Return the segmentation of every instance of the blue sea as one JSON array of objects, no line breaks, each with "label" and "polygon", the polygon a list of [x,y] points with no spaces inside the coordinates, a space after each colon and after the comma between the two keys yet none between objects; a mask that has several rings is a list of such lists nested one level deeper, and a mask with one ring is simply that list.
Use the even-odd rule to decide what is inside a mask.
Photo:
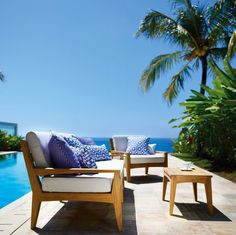
[{"label": "blue sea", "polygon": [[[22,153],[20,152],[16,154],[0,155],[0,208],[5,206],[19,198],[27,193],[31,190],[25,165]],[[150,142],[157,144],[157,150],[163,151],[172,152],[172,140],[167,138],[152,138]],[[109,138],[93,138],[98,146],[104,143],[109,150]]]}]

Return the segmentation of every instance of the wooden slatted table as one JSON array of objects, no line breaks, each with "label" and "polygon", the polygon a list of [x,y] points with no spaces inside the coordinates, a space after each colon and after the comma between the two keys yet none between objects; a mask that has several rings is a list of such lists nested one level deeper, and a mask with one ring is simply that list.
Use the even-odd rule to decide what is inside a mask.
[{"label": "wooden slatted table", "polygon": [[162,201],[163,200],[165,200],[165,196],[166,192],[167,183],[169,180],[171,185],[170,192],[170,204],[169,215],[173,215],[174,204],[176,191],[176,186],[178,183],[182,183],[191,182],[193,185],[193,189],[195,201],[197,201],[197,183],[203,183],[205,187],[206,197],[207,200],[208,214],[211,215],[213,214],[212,195],[212,188],[211,181],[212,175],[201,169],[197,167],[191,171],[183,171],[178,168],[170,168],[166,167],[168,168],[164,168],[163,187]]}]

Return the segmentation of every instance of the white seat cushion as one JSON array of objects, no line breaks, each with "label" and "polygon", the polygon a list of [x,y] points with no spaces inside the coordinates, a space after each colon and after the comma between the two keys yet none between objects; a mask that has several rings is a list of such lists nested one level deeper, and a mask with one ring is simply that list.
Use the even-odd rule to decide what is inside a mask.
[{"label": "white seat cushion", "polygon": [[131,157],[131,164],[135,164],[148,163],[163,163],[165,159],[164,154],[162,153],[156,153],[152,155],[133,155],[129,156]]},{"label": "white seat cushion", "polygon": [[[73,192],[96,193],[102,193],[111,192],[112,184],[114,176],[114,173],[97,173],[99,174],[88,175],[64,176],[66,175],[54,176],[47,176],[42,178],[42,190],[48,192]],[[124,161],[122,160],[113,159],[113,160],[104,161],[96,162],[98,169],[111,169],[120,170],[121,174],[121,182],[122,184],[123,178]]]}]

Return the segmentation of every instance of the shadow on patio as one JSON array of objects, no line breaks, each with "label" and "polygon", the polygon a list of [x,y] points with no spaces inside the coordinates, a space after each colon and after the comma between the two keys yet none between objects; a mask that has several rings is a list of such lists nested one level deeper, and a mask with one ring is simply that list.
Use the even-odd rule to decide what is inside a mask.
[{"label": "shadow on patio", "polygon": [[131,179],[131,183],[134,184],[147,184],[158,183],[162,183],[163,181],[163,177],[161,176],[150,174],[146,175],[132,176]]},{"label": "shadow on patio", "polygon": [[[34,230],[36,234],[81,234],[79,235],[86,234],[96,235],[109,234],[120,234],[117,229],[116,222],[113,205],[105,203],[79,202],[65,202],[65,204],[50,220],[43,228],[37,228]],[[135,211],[133,190],[125,188],[125,200],[123,208],[123,234],[132,235],[136,235],[137,233]]]},{"label": "shadow on patio", "polygon": [[177,215],[173,214],[173,216],[180,218],[182,218],[188,220],[193,220],[208,221],[212,221],[231,222],[231,219],[230,219],[223,213],[215,207],[214,208],[214,212],[213,216],[209,216],[207,213],[207,204],[203,202],[199,202],[198,200],[198,203],[175,203],[175,206],[177,206],[182,215]]}]

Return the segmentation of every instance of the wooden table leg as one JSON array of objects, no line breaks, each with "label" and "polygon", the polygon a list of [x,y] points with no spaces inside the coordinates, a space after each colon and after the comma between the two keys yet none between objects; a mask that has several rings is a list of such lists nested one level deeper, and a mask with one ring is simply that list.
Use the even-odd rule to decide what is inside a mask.
[{"label": "wooden table leg", "polygon": [[193,183],[193,187],[194,197],[195,201],[197,201],[197,183]]},{"label": "wooden table leg", "polygon": [[166,176],[164,174],[163,180],[163,184],[162,197],[163,202],[165,199],[167,184],[168,180]]},{"label": "wooden table leg", "polygon": [[173,178],[169,181],[171,181],[170,198],[170,207],[169,214],[172,215],[173,213],[174,205],[176,190],[176,181],[175,177],[171,177]]},{"label": "wooden table leg", "polygon": [[213,213],[212,197],[212,189],[211,182],[211,178],[208,178],[205,183],[204,186],[205,184],[205,189],[207,201],[208,213],[210,215],[214,214]]}]

